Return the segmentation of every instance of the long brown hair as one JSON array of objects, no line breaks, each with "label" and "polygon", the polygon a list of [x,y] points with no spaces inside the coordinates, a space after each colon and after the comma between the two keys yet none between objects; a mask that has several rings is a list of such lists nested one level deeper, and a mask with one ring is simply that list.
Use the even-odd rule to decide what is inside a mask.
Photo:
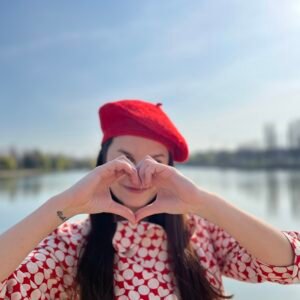
[{"label": "long brown hair", "polygon": [[[114,214],[108,213],[90,214],[91,225],[91,229],[87,237],[86,243],[80,256],[77,269],[77,274],[75,280],[80,300],[110,300],[114,299],[114,287],[113,266],[115,251],[112,244],[112,240],[116,230],[116,224],[114,221]],[[173,269],[180,295],[180,299],[185,300],[202,300],[229,299],[233,296],[226,296],[210,284],[205,275],[205,272],[195,251],[190,244],[190,236],[186,221],[185,215],[158,214],[148,217],[149,222],[160,225],[165,229],[168,239],[168,246],[174,259]],[[112,139],[103,144],[97,159],[97,166],[105,163],[107,151],[112,141]],[[169,157],[169,165],[173,165],[173,161],[171,155]],[[113,200],[118,201],[118,199],[112,194]]]}]

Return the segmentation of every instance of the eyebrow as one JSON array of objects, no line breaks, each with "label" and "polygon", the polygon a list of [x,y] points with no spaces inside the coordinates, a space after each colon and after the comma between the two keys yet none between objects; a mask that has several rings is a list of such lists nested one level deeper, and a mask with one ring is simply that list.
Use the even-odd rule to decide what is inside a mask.
[{"label": "eyebrow", "polygon": [[[125,150],[121,149],[118,149],[118,152],[123,153],[121,154],[127,155],[133,157],[133,155],[129,152]],[[165,157],[165,155],[161,153],[160,154],[150,155],[151,157],[156,158],[161,157]]]}]

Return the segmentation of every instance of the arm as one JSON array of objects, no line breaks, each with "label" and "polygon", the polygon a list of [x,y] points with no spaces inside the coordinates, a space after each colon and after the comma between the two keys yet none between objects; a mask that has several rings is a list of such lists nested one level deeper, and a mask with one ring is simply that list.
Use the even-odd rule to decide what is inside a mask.
[{"label": "arm", "polygon": [[[215,224],[226,231],[233,237],[252,255],[263,262],[279,266],[284,266],[293,264],[295,256],[292,246],[287,237],[280,231],[261,220],[237,208],[220,197],[202,189],[176,169],[159,163],[150,158],[146,157],[140,169],[142,181],[147,183],[147,178],[158,190],[156,200],[152,203],[139,209],[135,214],[138,221],[150,215],[159,213],[180,214],[192,213],[202,217]],[[146,170],[150,175],[146,174]]]},{"label": "arm", "polygon": [[251,254],[264,263],[279,266],[287,266],[294,263],[294,252],[289,241],[285,235],[280,231],[268,224],[252,215],[245,212],[234,206],[218,196],[205,192],[199,189],[197,195],[199,205],[196,210],[196,214],[203,217],[209,221],[217,225],[222,228],[238,241],[240,245],[244,247]]},{"label": "arm", "polygon": [[215,280],[221,284],[221,275],[238,280],[247,282],[258,283],[267,281],[282,284],[286,284],[299,283],[300,249],[300,233],[291,231],[283,232],[290,242],[295,254],[295,259],[292,265],[286,266],[279,266],[264,263],[251,254],[231,235],[222,228],[195,214],[189,214],[188,223],[191,234],[191,242],[199,257],[200,262],[206,270],[208,276],[214,285]]},{"label": "arm", "polygon": [[57,215],[55,211],[59,210],[63,211],[66,216],[69,213],[65,211],[66,203],[66,199],[57,197],[52,197],[46,202],[32,213],[2,234],[0,236],[0,278],[0,282],[12,273],[32,250],[36,247],[39,242],[63,222]]}]

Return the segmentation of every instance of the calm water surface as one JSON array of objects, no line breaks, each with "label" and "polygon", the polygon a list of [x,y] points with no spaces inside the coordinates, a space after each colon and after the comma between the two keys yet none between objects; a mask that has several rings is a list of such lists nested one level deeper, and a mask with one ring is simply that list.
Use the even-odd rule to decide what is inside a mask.
[{"label": "calm water surface", "polygon": [[[245,171],[210,169],[187,167],[180,166],[180,170],[200,186],[221,196],[238,207],[264,220],[280,229],[300,231],[300,172],[278,171],[274,172],[256,171]],[[0,233],[4,231],[30,213],[51,197],[63,191],[87,174],[89,170],[79,171],[60,172],[12,180],[0,180]],[[224,277],[225,290],[235,295],[234,299],[258,300],[270,299],[274,300],[289,299],[300,299],[300,284],[282,285],[271,283],[256,284],[240,282]],[[77,219],[85,217],[85,214],[72,218]]]}]

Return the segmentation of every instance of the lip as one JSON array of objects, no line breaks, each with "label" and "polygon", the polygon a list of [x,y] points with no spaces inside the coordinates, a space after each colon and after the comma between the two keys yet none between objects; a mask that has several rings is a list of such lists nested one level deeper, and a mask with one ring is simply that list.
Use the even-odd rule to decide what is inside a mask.
[{"label": "lip", "polygon": [[128,186],[123,185],[124,188],[133,193],[140,194],[146,191],[148,189],[146,188],[141,189]]}]

